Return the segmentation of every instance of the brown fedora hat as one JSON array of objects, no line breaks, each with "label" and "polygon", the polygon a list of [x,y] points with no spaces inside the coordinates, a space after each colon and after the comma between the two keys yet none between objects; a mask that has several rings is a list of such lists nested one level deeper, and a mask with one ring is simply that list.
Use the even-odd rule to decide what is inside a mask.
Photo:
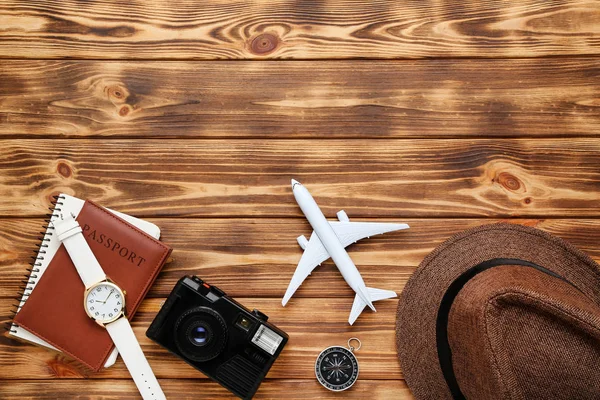
[{"label": "brown fedora hat", "polygon": [[405,286],[400,299],[397,314],[397,343],[400,362],[406,381],[416,399],[600,399],[600,266],[582,252],[558,237],[530,227],[502,223],[478,227],[452,237],[427,256]]}]

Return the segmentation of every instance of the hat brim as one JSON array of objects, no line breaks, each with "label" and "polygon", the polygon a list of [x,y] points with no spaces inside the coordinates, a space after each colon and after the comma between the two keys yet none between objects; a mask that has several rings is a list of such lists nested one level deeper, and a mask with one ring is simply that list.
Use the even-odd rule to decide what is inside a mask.
[{"label": "hat brim", "polygon": [[518,259],[541,266],[566,280],[595,302],[600,304],[600,267],[588,256],[562,239],[534,228],[513,224],[502,223],[482,226],[462,232],[443,243],[425,258],[407,283],[401,295],[397,311],[396,332],[397,349],[404,377],[414,396],[418,399],[453,399],[441,367],[438,356],[436,332],[436,322],[442,299],[451,284],[467,271],[477,265],[489,260],[502,258]]}]

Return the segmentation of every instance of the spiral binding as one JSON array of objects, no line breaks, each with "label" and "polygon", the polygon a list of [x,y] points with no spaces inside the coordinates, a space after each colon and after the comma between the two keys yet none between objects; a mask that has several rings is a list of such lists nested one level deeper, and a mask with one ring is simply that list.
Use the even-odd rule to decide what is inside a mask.
[{"label": "spiral binding", "polygon": [[55,228],[50,224],[61,215],[54,213],[57,211],[61,213],[62,209],[58,207],[64,204],[62,201],[66,198],[62,196],[53,196],[54,200],[50,203],[54,206],[49,209],[51,212],[44,221],[47,224],[42,226],[45,232],[40,232],[39,242],[37,246],[37,250],[33,250],[34,256],[31,256],[31,268],[27,268],[28,274],[24,275],[27,279],[21,281],[22,285],[19,289],[18,296],[15,298],[19,303],[11,305],[15,308],[10,310],[12,314],[6,328],[12,333],[18,333],[12,328],[19,326],[12,321],[22,307],[21,303],[25,303],[32,290],[37,282],[38,274],[46,253],[47,244],[51,239],[53,232],[50,231]]}]

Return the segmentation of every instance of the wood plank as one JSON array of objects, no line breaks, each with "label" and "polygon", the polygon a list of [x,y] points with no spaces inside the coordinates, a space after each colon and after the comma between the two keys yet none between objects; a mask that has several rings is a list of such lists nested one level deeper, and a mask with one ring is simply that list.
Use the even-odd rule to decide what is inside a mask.
[{"label": "wood plank", "polygon": [[509,217],[573,217],[600,216],[598,205],[600,198],[600,140],[577,139],[434,140],[267,140],[188,140],[184,141],[144,140],[0,140],[0,216],[37,216],[46,213],[52,196],[62,192],[96,200],[105,206],[139,216],[251,216],[277,217],[302,216],[290,189],[290,177],[295,178],[306,184],[326,214],[332,216],[340,209],[345,209],[351,217]]},{"label": "wood plank", "polygon": [[[139,395],[133,382],[129,380],[102,380],[84,381],[76,379],[61,380],[13,381],[0,381],[0,397],[7,400],[12,399],[34,398],[41,399],[76,398],[80,400],[101,398],[108,400],[112,399],[116,400],[139,399]],[[314,380],[295,380],[267,380],[260,387],[254,399],[304,399],[308,398],[331,399],[339,399],[339,393],[331,392],[322,387]],[[215,399],[237,399],[217,384],[210,381],[186,380],[161,380],[161,386],[169,399],[196,399],[200,398]],[[414,399],[404,381],[398,380],[376,381],[361,380],[350,389],[344,392],[344,399],[363,399],[367,398],[403,400],[410,400]]]},{"label": "wood plank", "polygon": [[[258,308],[269,316],[269,320],[289,334],[290,340],[269,373],[268,378],[293,379],[312,379],[314,375],[314,364],[317,356],[324,348],[335,345],[345,345],[349,337],[358,337],[364,343],[357,355],[360,363],[360,379],[402,379],[395,344],[395,314],[398,300],[393,299],[377,304],[377,313],[365,312],[352,327],[347,322],[352,302],[352,298],[340,299],[297,299],[286,308],[282,307],[279,299],[237,298],[238,301],[250,309]],[[13,339],[3,332],[5,336],[0,336],[0,365],[11,364],[11,368],[0,368],[0,379],[45,379],[57,377],[88,377],[96,379],[115,378],[126,378],[128,373],[121,359],[111,368],[95,373],[65,355]],[[161,299],[146,299],[133,319],[132,324],[137,337],[156,375],[160,378],[205,378],[202,374],[146,337],[144,333],[160,308]],[[12,299],[0,299],[0,322],[5,323],[9,320]]]},{"label": "wood plank", "polygon": [[[166,242],[175,235],[179,236],[173,262],[169,264],[153,288],[151,295],[166,296],[175,280],[185,273],[195,273],[220,286],[250,309],[257,308],[269,315],[271,321],[289,333],[292,340],[270,373],[271,378],[291,379],[312,377],[314,358],[321,348],[338,343],[345,337],[358,336],[366,346],[360,351],[361,375],[364,379],[385,379],[402,377],[396,357],[394,335],[396,300],[380,302],[377,313],[365,312],[352,328],[346,323],[353,296],[333,266],[327,265],[315,272],[286,308],[282,308],[280,301],[300,253],[293,243],[293,234],[279,236],[273,228],[286,223],[302,229],[304,222],[292,220],[257,221],[252,235],[243,236],[238,243],[231,233],[238,227],[250,226],[252,221],[220,220],[157,220],[163,229]],[[366,282],[373,286],[401,291],[411,272],[424,255],[448,237],[464,229],[480,225],[488,220],[428,220],[408,220],[414,228],[404,232],[376,237],[355,246],[350,252],[363,273]],[[0,371],[0,379],[43,379],[55,377],[123,378],[127,373],[122,363],[95,375],[65,356],[11,339],[5,334],[0,340],[0,365],[10,363],[12,367]],[[198,378],[197,372],[145,337],[145,331],[156,314],[163,297],[145,299],[133,322],[136,334],[157,374],[165,378]],[[596,247],[600,234],[596,220],[521,220],[517,222],[546,230],[566,239],[592,256],[596,261],[600,260],[600,252]],[[33,221],[0,220],[0,232],[8,232],[7,237],[15,239],[15,253],[21,253],[21,242],[29,239],[17,239],[19,226],[27,228]],[[211,261],[224,257],[235,247],[235,257],[247,257],[251,261],[242,269],[227,264],[235,261],[220,260],[213,268],[195,265],[194,260],[205,260],[211,267]],[[9,322],[15,300],[5,297],[0,300],[0,323]],[[1,275],[3,279],[11,275],[10,254],[5,250]],[[285,260],[288,252],[293,255],[284,274],[279,260]],[[257,278],[254,263],[262,267]],[[5,249],[7,240],[0,241],[0,248]],[[211,239],[210,232],[218,232],[218,236]],[[275,296],[263,299],[263,294]],[[385,378],[381,374],[382,369],[386,371]],[[11,287],[3,282],[1,287]],[[179,259],[177,252],[184,255]]]},{"label": "wood plank", "polygon": [[[166,265],[147,296],[154,297],[166,297],[181,276],[194,274],[219,287],[233,297],[266,297],[282,299],[302,252],[295,239],[299,234],[310,234],[310,227],[304,219],[235,219],[151,219],[162,229],[162,240],[173,247],[172,261]],[[347,248],[369,286],[400,291],[416,267],[427,254],[452,235],[473,227],[499,221],[494,219],[399,219],[411,225],[411,229],[374,237]],[[15,297],[25,277],[28,260],[36,244],[41,221],[34,219],[0,219],[0,297]],[[600,250],[597,245],[600,240],[599,220],[593,219],[558,219],[516,220],[510,222],[531,225],[562,237],[589,254],[595,260],[600,262]],[[326,261],[298,290],[289,307],[294,307],[295,298],[317,298],[330,297],[342,299],[350,306],[353,294],[331,261]]]},{"label": "wood plank", "polygon": [[125,3],[114,0],[99,0],[82,3],[75,0],[47,1],[2,0],[0,15],[4,23],[0,36],[2,57],[49,58],[69,57],[88,58],[215,59],[273,59],[465,57],[534,57],[554,55],[598,54],[600,49],[600,3],[588,0],[550,1],[521,0],[516,2],[477,1],[457,3],[450,0],[441,1],[377,2],[366,1],[346,2],[338,0],[318,3],[287,0],[205,1],[200,4],[192,0],[177,1],[157,0],[135,3]]},{"label": "wood plank", "polygon": [[164,137],[331,138],[464,137],[597,136],[600,129],[600,64],[596,58],[493,60],[438,60],[391,62],[372,61],[308,62],[201,63],[191,62],[156,62],[4,61],[0,74],[0,135],[26,138],[37,137]]}]

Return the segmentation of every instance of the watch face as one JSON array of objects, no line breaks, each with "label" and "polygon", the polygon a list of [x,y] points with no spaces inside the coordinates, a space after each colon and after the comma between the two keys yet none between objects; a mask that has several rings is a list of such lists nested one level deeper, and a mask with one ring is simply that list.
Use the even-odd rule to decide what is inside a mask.
[{"label": "watch face", "polygon": [[86,291],[85,302],[85,308],[88,315],[95,320],[102,323],[106,323],[111,322],[117,319],[122,315],[124,308],[124,298],[123,293],[118,286],[110,282],[101,282],[94,285]]},{"label": "watch face", "polygon": [[325,349],[318,357],[315,366],[315,371],[318,381],[326,388],[333,391],[341,391],[350,388],[356,381],[358,377],[359,369],[357,360],[353,353],[344,347],[335,346]]}]

